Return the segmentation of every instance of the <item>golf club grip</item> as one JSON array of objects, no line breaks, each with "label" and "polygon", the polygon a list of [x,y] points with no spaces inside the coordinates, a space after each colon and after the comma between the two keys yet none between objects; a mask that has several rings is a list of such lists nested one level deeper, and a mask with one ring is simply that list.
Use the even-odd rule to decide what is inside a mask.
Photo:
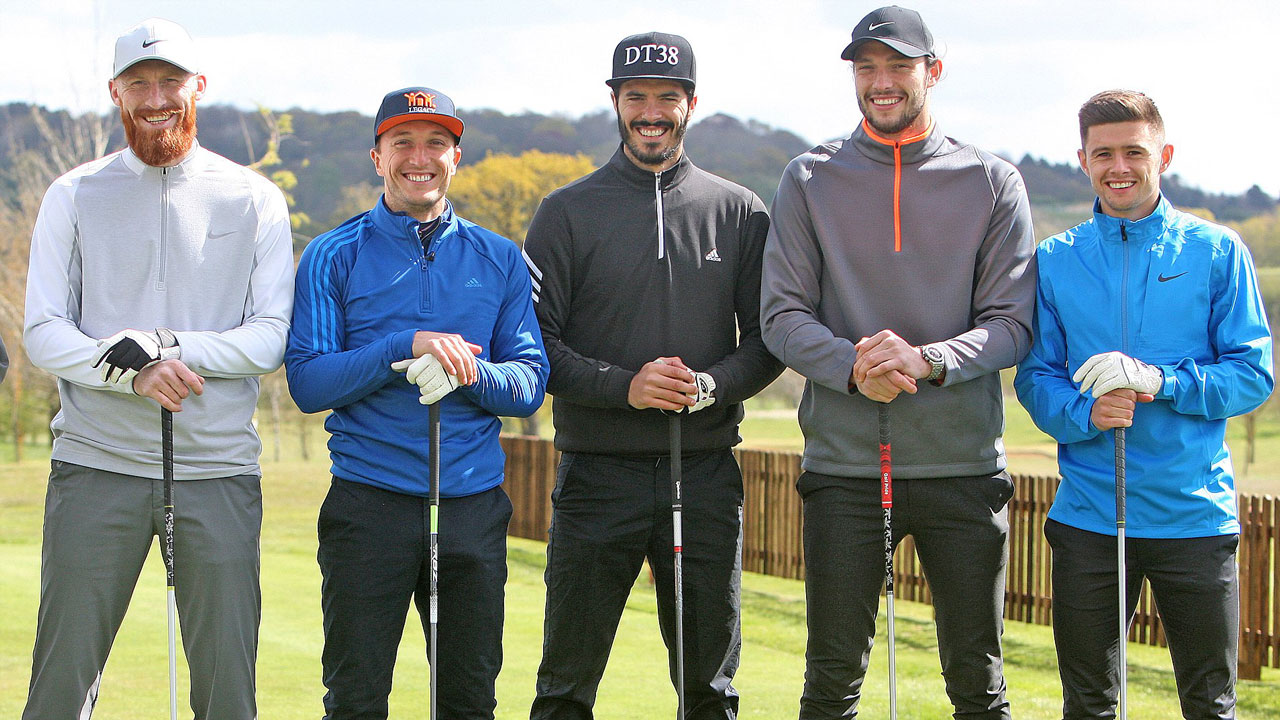
[{"label": "golf club grip", "polygon": [[877,409],[879,433],[879,446],[881,477],[881,501],[884,508],[892,508],[892,462],[888,408],[887,404],[879,403]]},{"label": "golf club grip", "polygon": [[682,414],[671,414],[669,418],[669,430],[672,495],[672,504],[674,532],[674,544],[675,552],[679,553],[682,549],[682,475]]},{"label": "golf club grip", "polygon": [[162,461],[164,517],[165,526],[163,556],[166,572],[167,587],[175,587],[174,572],[174,497],[173,419],[173,412],[163,407],[161,413],[162,435]]},{"label": "golf club grip", "polygon": [[433,624],[438,621],[438,519],[440,496],[440,411],[438,402],[429,405],[429,531],[430,577],[429,622]]},{"label": "golf club grip", "polygon": [[1125,473],[1126,434],[1124,427],[1117,427],[1114,432],[1115,448],[1115,472],[1116,494],[1116,520],[1118,528],[1124,528],[1126,523],[1126,486]]}]

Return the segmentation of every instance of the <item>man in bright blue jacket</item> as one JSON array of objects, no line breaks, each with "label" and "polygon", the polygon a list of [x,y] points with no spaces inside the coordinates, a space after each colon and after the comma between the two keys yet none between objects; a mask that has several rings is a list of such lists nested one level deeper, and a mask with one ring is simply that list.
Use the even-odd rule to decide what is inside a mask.
[{"label": "man in bright blue jacket", "polygon": [[428,407],[440,403],[440,443],[438,702],[441,717],[492,720],[496,704],[493,684],[500,669],[507,527],[513,507],[502,489],[504,458],[499,442],[500,416],[529,416],[541,405],[549,371],[533,306],[531,281],[516,244],[457,216],[445,196],[461,155],[462,124],[449,97],[429,88],[412,86],[386,94],[376,118],[372,159],[385,191],[375,207],[310,242],[298,267],[293,324],[285,359],[291,393],[303,412],[333,411],[326,420],[334,479],[318,520],[325,644],[322,659],[327,719],[387,717],[394,662],[411,596],[428,626],[429,548]]},{"label": "man in bright blue jacket", "polygon": [[1130,619],[1144,578],[1148,580],[1164,624],[1184,716],[1191,718],[1234,718],[1239,612],[1236,559],[1239,532],[1232,464],[1224,437],[1228,418],[1256,409],[1273,390],[1272,340],[1251,257],[1235,232],[1174,209],[1159,192],[1159,178],[1173,159],[1159,112],[1147,96],[1132,91],[1108,91],[1094,96],[1080,109],[1081,164],[1098,196],[1093,219],[1042,242],[1037,251],[1039,282],[1033,350],[1017,371],[1016,392],[1038,426],[1058,440],[1061,482],[1044,531],[1053,550],[1054,631],[1064,696],[1064,719],[1113,717],[1119,689],[1117,606],[1115,447],[1112,428],[1127,428],[1126,584]]}]

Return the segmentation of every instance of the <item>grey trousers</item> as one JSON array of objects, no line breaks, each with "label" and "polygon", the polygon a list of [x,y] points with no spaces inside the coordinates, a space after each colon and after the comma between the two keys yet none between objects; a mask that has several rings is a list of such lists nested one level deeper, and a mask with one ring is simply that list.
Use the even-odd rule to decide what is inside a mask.
[{"label": "grey trousers", "polygon": [[[1001,638],[1008,542],[1007,504],[1014,490],[1008,475],[904,480],[894,480],[893,545],[911,534],[933,598],[942,673],[955,718],[1008,720],[1010,714],[1003,671]],[[883,519],[878,479],[838,478],[805,471],[796,483],[803,499],[808,638],[805,682],[799,717],[803,720],[821,720],[856,717],[870,655],[885,569]]]},{"label": "grey trousers", "polygon": [[[146,556],[163,529],[163,481],[122,475],[53,460],[45,506],[40,601],[31,682],[23,720],[66,720],[89,717],[97,698],[107,656],[126,611]],[[254,668],[261,611],[259,541],[262,513],[260,479],[256,474],[227,478],[175,483],[175,589],[184,648],[191,671],[189,701],[196,720],[251,720],[256,717]],[[162,586],[143,590],[161,594]]]}]

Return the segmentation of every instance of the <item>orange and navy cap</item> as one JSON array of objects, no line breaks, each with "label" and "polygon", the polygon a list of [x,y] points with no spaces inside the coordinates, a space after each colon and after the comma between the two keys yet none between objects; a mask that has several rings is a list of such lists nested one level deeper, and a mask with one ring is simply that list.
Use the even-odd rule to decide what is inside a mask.
[{"label": "orange and navy cap", "polygon": [[408,87],[393,91],[384,96],[375,119],[374,145],[382,133],[395,126],[409,121],[422,120],[433,122],[446,128],[460,141],[464,128],[463,122],[457,117],[454,103],[448,96],[436,90],[425,87]]}]

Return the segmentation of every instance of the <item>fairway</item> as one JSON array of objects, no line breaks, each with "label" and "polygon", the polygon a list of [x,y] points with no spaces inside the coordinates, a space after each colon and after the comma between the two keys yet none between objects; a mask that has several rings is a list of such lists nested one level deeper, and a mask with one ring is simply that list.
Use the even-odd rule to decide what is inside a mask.
[{"label": "fairway", "polygon": [[[324,463],[268,463],[263,485],[265,512],[262,546],[264,605],[258,671],[260,717],[275,720],[321,717],[319,572],[315,560],[315,516],[327,484]],[[25,698],[38,595],[40,525],[47,460],[29,459],[0,473],[0,505],[5,511],[0,531],[0,717],[18,718]],[[743,580],[744,648],[736,685],[742,696],[741,717],[762,720],[795,717],[803,678],[805,636],[803,586],[800,582],[748,574]],[[103,679],[95,720],[123,720],[163,716],[167,701],[163,568],[155,552],[142,576]],[[598,717],[643,720],[674,716],[676,702],[665,668],[665,651],[658,636],[654,595],[643,573],[629,601],[597,703]],[[545,545],[512,538],[510,545],[504,668],[498,682],[499,719],[527,718],[540,653]],[[930,607],[898,601],[897,636],[900,717],[932,720],[950,715],[938,666]],[[1006,673],[1015,715],[1020,718],[1055,718],[1060,702],[1050,630],[1045,627],[1008,622],[1006,632]],[[1130,644],[1131,707],[1134,717],[1178,717],[1178,709],[1166,650]],[[424,643],[416,612],[410,611],[391,702],[392,718],[425,717],[428,688]],[[1243,682],[1239,689],[1242,717],[1280,717],[1280,671],[1265,669],[1263,682]],[[861,716],[875,719],[888,714],[884,644],[878,641],[872,656]],[[183,704],[187,685],[184,663],[179,672]]]}]

